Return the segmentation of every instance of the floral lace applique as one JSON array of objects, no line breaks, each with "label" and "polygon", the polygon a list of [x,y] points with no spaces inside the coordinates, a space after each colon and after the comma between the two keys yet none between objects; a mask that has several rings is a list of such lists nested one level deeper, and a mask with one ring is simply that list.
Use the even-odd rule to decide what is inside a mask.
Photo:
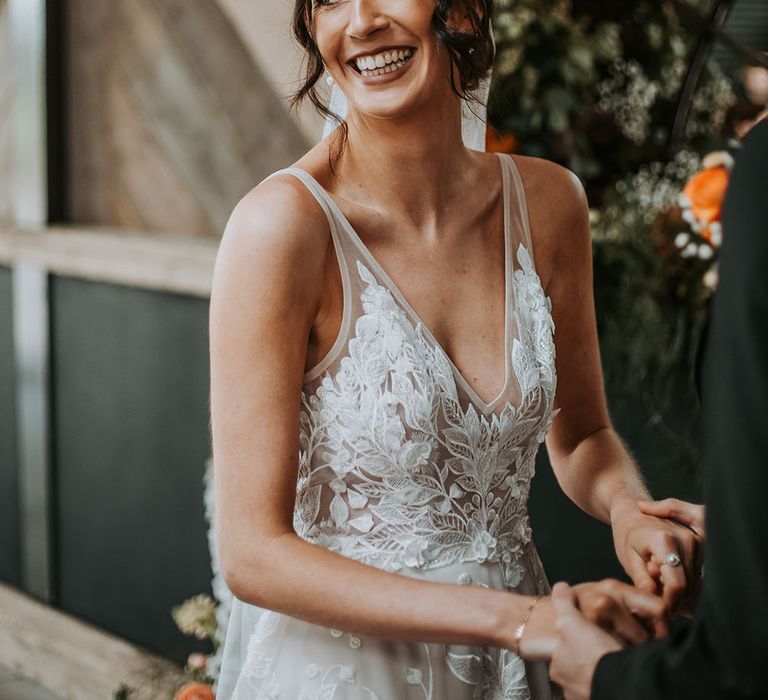
[{"label": "floral lace applique", "polygon": [[508,650],[491,647],[481,647],[482,655],[446,652],[445,660],[452,673],[460,680],[469,685],[476,686],[472,697],[478,700],[530,700],[530,693],[526,677],[525,665],[522,659]]},{"label": "floral lace applique", "polygon": [[318,682],[313,684],[317,686],[311,689],[305,685],[300,694],[298,700],[332,700],[338,688],[343,684],[357,687],[361,692],[360,697],[369,700],[383,700],[372,689],[358,684],[358,667],[353,664],[335,664],[324,670],[321,666],[315,663],[311,663],[305,667],[305,674],[308,679]]},{"label": "floral lace applique", "polygon": [[466,410],[461,407],[454,370],[443,350],[429,341],[420,322],[413,324],[387,287],[379,283],[367,267],[357,261],[358,274],[364,283],[361,314],[335,376],[327,372],[314,393],[302,394],[300,459],[294,525],[299,536],[344,555],[393,572],[405,567],[435,568],[459,561],[503,561],[509,587],[515,587],[523,574],[517,562],[531,537],[527,514],[527,498],[536,452],[552,421],[555,384],[553,329],[549,300],[545,296],[527,251],[521,244],[517,253],[520,268],[514,272],[515,306],[519,336],[512,341],[512,366],[520,388],[520,404],[506,403],[500,412],[484,416],[471,402]]},{"label": "floral lace applique", "polygon": [[[348,633],[348,641],[350,648],[354,649],[358,649],[362,646],[362,641],[360,637],[351,633]],[[330,629],[330,635],[335,638],[341,638],[345,634],[342,630],[334,629]]]},{"label": "floral lace applique", "polygon": [[262,614],[254,631],[249,639],[246,658],[240,677],[233,693],[232,700],[277,700],[281,697],[281,684],[274,670],[274,659],[268,652],[270,639],[274,636],[280,625],[286,622],[281,614],[266,609]]},{"label": "floral lace applique", "polygon": [[405,669],[405,678],[408,685],[420,687],[423,691],[425,700],[433,700],[433,692],[434,676],[429,644],[421,644],[425,650],[427,677],[421,668],[413,667],[409,667]]}]

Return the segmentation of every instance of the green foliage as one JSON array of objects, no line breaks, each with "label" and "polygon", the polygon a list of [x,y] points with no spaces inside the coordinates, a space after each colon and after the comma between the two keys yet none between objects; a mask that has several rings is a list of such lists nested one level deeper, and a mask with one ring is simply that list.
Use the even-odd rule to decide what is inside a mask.
[{"label": "green foliage", "polygon": [[[696,9],[703,18],[712,10],[712,0],[609,2],[602,0],[500,0],[494,22],[497,47],[497,62],[489,108],[489,121],[500,133],[515,135],[519,153],[551,159],[566,166],[582,178],[592,206],[597,314],[607,384],[611,393],[641,402],[649,423],[678,448],[669,453],[679,465],[690,466],[697,461],[694,436],[697,416],[695,369],[711,291],[712,251],[683,219],[677,199],[686,181],[700,166],[700,156],[727,141],[727,115],[736,100],[735,88],[714,60],[709,59],[693,97],[682,148],[673,154],[667,145],[683,80],[702,29],[689,10]],[[695,252],[685,257],[676,243],[685,231]]]},{"label": "green foliage", "polygon": [[[649,1],[609,3],[593,0],[501,0],[498,5],[495,27],[498,58],[489,108],[490,122],[500,131],[516,134],[524,154],[545,157],[566,165],[584,180],[593,205],[602,206],[605,188],[648,162],[664,160],[676,103],[692,50],[699,37],[696,25],[684,19],[674,3]],[[728,109],[735,99],[731,84],[715,62],[709,61],[694,99],[686,132],[687,146],[701,153],[715,146]],[[690,4],[704,10],[711,4],[700,0]]]}]

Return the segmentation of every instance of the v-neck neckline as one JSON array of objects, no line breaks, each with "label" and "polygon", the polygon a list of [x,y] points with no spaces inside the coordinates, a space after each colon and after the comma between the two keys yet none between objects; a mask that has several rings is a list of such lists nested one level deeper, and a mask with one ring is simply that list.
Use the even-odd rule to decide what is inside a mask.
[{"label": "v-neck neckline", "polygon": [[455,378],[472,401],[480,408],[484,415],[491,413],[507,394],[511,378],[510,329],[510,301],[512,294],[512,274],[510,230],[509,174],[505,165],[502,154],[497,154],[501,174],[504,239],[504,274],[505,278],[504,293],[504,382],[498,394],[489,402],[485,402],[478,394],[427,325],[361,238],[347,217],[330,194],[308,171],[298,167],[292,168],[300,171],[313,182],[326,199],[328,204],[368,262],[373,267],[400,304],[448,362]]}]

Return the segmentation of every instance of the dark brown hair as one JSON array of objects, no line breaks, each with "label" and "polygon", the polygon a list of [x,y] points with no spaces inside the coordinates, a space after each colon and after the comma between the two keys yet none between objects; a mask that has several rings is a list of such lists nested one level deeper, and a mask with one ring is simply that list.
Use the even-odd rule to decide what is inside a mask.
[{"label": "dark brown hair", "polygon": [[[494,46],[491,27],[494,0],[436,0],[432,23],[432,28],[438,40],[448,51],[451,64],[449,75],[451,87],[458,96],[470,102],[474,101],[473,92],[492,66],[494,57]],[[322,57],[314,38],[313,11],[317,0],[296,0],[292,23],[293,35],[306,52],[304,82],[291,97],[291,106],[295,108],[305,99],[309,99],[323,117],[329,117],[338,121],[342,128],[342,149],[347,136],[346,123],[337,115],[332,113],[318,94],[316,87],[325,69]],[[448,26],[448,20],[452,13],[464,14],[472,27],[471,33]],[[459,84],[455,82],[454,67],[458,70]]]}]

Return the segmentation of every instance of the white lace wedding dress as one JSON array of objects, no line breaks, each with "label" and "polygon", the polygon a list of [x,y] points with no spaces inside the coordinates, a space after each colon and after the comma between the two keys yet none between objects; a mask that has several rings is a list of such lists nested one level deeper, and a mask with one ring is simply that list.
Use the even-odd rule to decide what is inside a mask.
[{"label": "white lace wedding dress", "polygon": [[[301,438],[294,527],[300,537],[375,567],[421,579],[538,594],[550,591],[532,540],[526,505],[536,452],[551,423],[556,381],[551,310],[534,267],[525,199],[520,176],[512,157],[500,156],[503,181],[506,261],[505,385],[489,405],[480,399],[352,228],[329,194],[305,171],[294,168],[279,171],[297,176],[318,200],[328,217],[343,279],[344,309],[340,333],[329,353],[306,374],[302,399]],[[217,688],[217,700],[250,700],[280,698],[286,700],[544,700],[553,697],[544,664],[527,664],[507,649],[385,640],[318,626],[233,599]]]}]

